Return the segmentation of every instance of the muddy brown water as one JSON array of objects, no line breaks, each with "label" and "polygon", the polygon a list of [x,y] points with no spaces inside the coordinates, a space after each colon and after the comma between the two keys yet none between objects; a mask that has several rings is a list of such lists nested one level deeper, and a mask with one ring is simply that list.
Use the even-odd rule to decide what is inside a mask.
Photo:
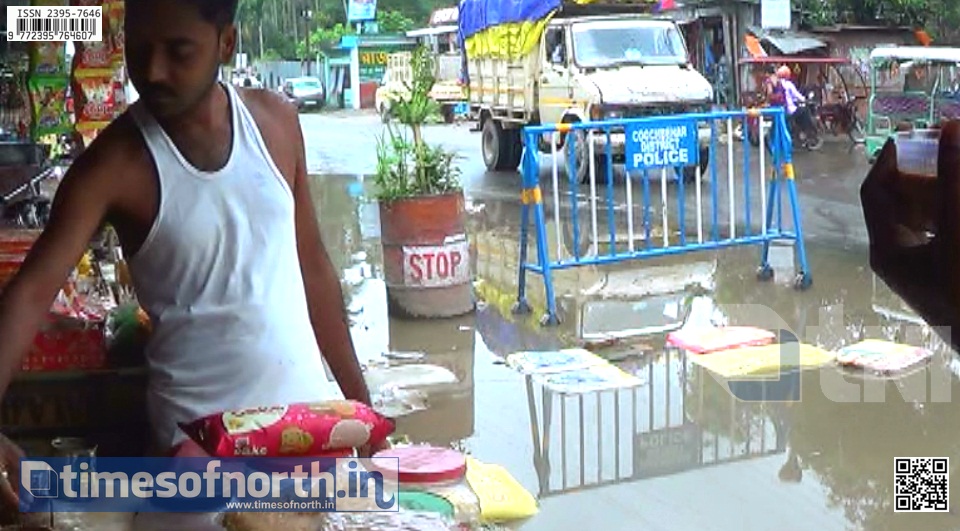
[{"label": "muddy brown water", "polygon": [[[778,280],[762,284],[754,278],[760,251],[748,248],[608,268],[575,270],[556,279],[565,322],[557,329],[544,329],[532,318],[515,318],[508,311],[515,299],[518,205],[510,202],[472,203],[471,234],[479,251],[476,266],[481,303],[475,315],[449,320],[411,321],[390,318],[385,302],[376,205],[366,199],[371,184],[358,176],[324,176],[314,180],[322,233],[332,260],[342,275],[358,352],[368,360],[387,350],[426,352],[428,360],[454,371],[461,383],[430,400],[430,409],[401,420],[398,430],[415,441],[458,446],[484,461],[502,464],[541,501],[541,512],[522,529],[804,530],[808,529],[923,530],[960,529],[956,515],[895,513],[895,457],[951,457],[949,477],[954,478],[960,458],[960,410],[954,402],[960,396],[959,363],[900,300],[870,273],[863,252],[830,249],[807,243],[815,285],[803,294],[792,289],[792,250],[777,247],[772,258]],[[664,332],[676,324],[696,319],[790,329],[802,341],[833,349],[867,338],[883,338],[925,345],[938,353],[928,367],[895,380],[873,380],[829,370],[809,371],[765,385],[766,400],[735,400],[728,383],[696,367],[679,352],[663,350]],[[511,352],[575,345],[585,337],[604,347],[601,352],[644,382],[637,390],[564,398],[543,392],[500,363]],[[531,303],[542,312],[542,282],[530,276]],[[799,390],[799,400],[789,400],[790,385]],[[544,400],[549,401],[550,420],[544,421]]]}]

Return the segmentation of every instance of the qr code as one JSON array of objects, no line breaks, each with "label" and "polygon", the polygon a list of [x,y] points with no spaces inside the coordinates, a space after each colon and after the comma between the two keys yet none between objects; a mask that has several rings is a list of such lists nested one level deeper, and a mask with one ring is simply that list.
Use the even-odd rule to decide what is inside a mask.
[{"label": "qr code", "polygon": [[949,512],[949,458],[915,458],[895,458],[895,512]]}]

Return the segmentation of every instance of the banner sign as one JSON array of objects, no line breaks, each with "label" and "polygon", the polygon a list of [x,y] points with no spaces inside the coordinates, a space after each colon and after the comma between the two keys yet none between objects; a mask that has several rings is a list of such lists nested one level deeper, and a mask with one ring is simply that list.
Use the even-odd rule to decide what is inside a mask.
[{"label": "banner sign", "polygon": [[349,23],[360,22],[376,21],[377,0],[348,0],[348,9],[347,18]]},{"label": "banner sign", "polygon": [[792,25],[791,9],[790,0],[761,0],[761,26],[765,29],[790,29]]},{"label": "banner sign", "polygon": [[699,141],[696,120],[674,119],[658,121],[654,123],[630,124],[626,126],[625,150],[626,156],[626,168],[631,171],[667,168],[678,168],[697,165],[699,160]]},{"label": "banner sign", "polygon": [[162,512],[185,513],[229,512],[399,512],[397,480],[399,472],[399,458],[259,458],[22,458],[20,464],[19,492],[21,512]]}]

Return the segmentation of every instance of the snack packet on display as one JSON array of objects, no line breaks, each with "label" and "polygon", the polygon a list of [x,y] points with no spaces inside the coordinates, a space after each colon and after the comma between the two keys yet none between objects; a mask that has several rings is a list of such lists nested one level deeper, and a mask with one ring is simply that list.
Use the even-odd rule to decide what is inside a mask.
[{"label": "snack packet on display", "polygon": [[75,42],[76,51],[73,68],[75,76],[82,76],[84,71],[94,71],[113,68],[113,47],[109,39],[106,38],[99,42]]},{"label": "snack packet on display", "polygon": [[314,403],[305,403],[222,412],[180,425],[182,430],[208,453],[216,457],[253,456],[269,457],[298,456],[320,456],[382,442],[395,430],[394,421],[379,414],[363,403],[347,400],[331,400]]},{"label": "snack packet on display", "polygon": [[69,75],[66,63],[66,42],[31,42],[29,50],[30,58],[30,72],[31,76],[65,76]]},{"label": "snack packet on display", "polygon": [[109,38],[112,48],[112,61],[115,67],[121,67],[124,63],[124,55],[125,51],[124,44],[124,27],[125,5],[123,0],[107,0],[104,6],[104,10],[105,18],[108,22],[109,30]]},{"label": "snack packet on display", "polygon": [[83,71],[90,70],[111,69],[114,64],[114,42],[112,36],[110,24],[111,19],[109,9],[104,0],[72,0],[71,5],[79,7],[102,7],[102,31],[103,39],[99,42],[75,42],[76,48],[73,67],[75,77],[81,76]]},{"label": "snack packet on display", "polygon": [[89,147],[96,138],[100,132],[108,126],[110,122],[88,122],[86,123],[79,123],[76,127],[76,131],[82,140],[84,148]]},{"label": "snack packet on display", "polygon": [[75,78],[73,83],[76,109],[76,122],[80,124],[96,122],[109,122],[114,119],[116,111],[116,100],[112,72],[107,70],[94,77],[92,70],[89,76]]},{"label": "snack packet on display", "polygon": [[34,136],[57,135],[71,132],[71,123],[66,108],[66,97],[68,86],[67,78],[47,77],[36,77],[29,80],[29,88],[34,127]]},{"label": "snack packet on display", "polygon": [[122,81],[114,79],[113,84],[114,112],[114,119],[117,118],[124,113],[127,109],[126,93]]}]

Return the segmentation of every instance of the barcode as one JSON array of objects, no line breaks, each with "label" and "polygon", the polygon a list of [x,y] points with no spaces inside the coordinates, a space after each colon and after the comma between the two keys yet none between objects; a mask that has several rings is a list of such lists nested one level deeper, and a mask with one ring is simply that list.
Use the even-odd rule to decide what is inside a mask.
[{"label": "barcode", "polygon": [[30,19],[17,19],[17,33],[36,32],[95,32],[97,28],[97,19],[92,18],[74,19],[40,18],[34,18]]}]

